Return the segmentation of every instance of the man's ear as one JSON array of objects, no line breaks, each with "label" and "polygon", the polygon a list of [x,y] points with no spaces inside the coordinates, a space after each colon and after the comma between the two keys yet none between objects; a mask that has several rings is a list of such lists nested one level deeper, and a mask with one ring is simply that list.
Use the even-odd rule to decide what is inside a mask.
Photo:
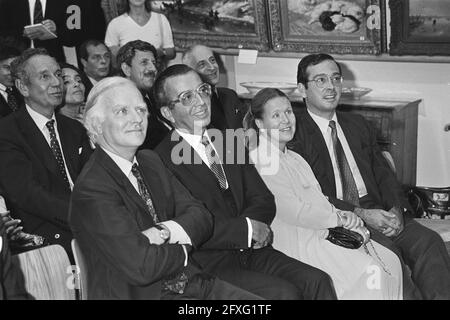
[{"label": "man's ear", "polygon": [[29,96],[29,92],[28,88],[21,79],[16,79],[15,81],[15,85],[16,87],[19,91],[24,97],[28,97]]},{"label": "man's ear", "polygon": [[264,129],[263,123],[261,119],[255,119],[255,123],[258,128],[258,129],[262,130],[260,129]]},{"label": "man's ear", "polygon": [[123,62],[122,62],[120,66],[120,67],[122,71],[128,79],[129,77],[130,79],[131,73],[131,68],[127,63]]},{"label": "man's ear", "polygon": [[175,121],[174,117],[173,117],[171,109],[167,106],[163,106],[165,107],[161,107],[160,111],[161,111],[162,116],[173,124]]},{"label": "man's ear", "polygon": [[83,66],[83,69],[85,69],[87,64],[87,61],[85,59],[81,58],[80,60]]},{"label": "man's ear", "polygon": [[305,88],[304,84],[300,83],[297,84],[298,91],[299,91],[301,96],[304,98],[306,98],[306,86]]}]

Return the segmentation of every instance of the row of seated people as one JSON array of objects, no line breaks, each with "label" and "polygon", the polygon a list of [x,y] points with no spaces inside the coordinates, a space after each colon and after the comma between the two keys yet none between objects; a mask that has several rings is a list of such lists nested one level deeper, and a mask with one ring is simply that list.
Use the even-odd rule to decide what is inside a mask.
[{"label": "row of seated people", "polygon": [[[107,77],[93,86],[86,103],[83,122],[89,138],[79,122],[55,113],[63,98],[62,70],[54,59],[41,49],[29,49],[11,63],[16,83],[26,105],[0,121],[0,185],[13,214],[22,220],[27,231],[45,236],[52,243],[60,243],[70,252],[70,239],[76,237],[87,260],[90,298],[97,299],[181,298],[216,299],[230,298],[301,299],[419,299],[448,298],[450,293],[450,261],[442,241],[437,234],[417,224],[406,213],[408,207],[393,173],[382,156],[366,122],[361,118],[336,113],[341,91],[342,78],[339,64],[329,54],[310,55],[300,60],[297,80],[307,105],[305,113],[295,118],[288,99],[276,90],[265,90],[255,97],[244,123],[258,134],[260,145],[278,144],[279,151],[260,163],[258,153],[267,154],[256,145],[250,153],[256,166],[225,156],[221,142],[227,146],[227,136],[220,140],[215,129],[236,128],[243,115],[241,104],[233,90],[215,88],[219,76],[217,63],[211,50],[203,46],[193,46],[183,56],[184,65],[173,65],[156,76],[156,61],[152,46],[141,41],[133,41],[121,48],[117,56],[123,77]],[[327,228],[339,226],[349,230],[364,229],[370,230],[372,241],[359,249],[345,249],[325,240]],[[167,130],[154,150],[137,151],[148,139],[152,117]],[[263,165],[278,160],[280,170],[267,174]],[[375,288],[367,285],[375,265],[379,279]],[[227,98],[221,98],[220,92],[227,92]],[[279,133],[272,137],[270,128]],[[96,146],[93,152],[89,140]]]}]

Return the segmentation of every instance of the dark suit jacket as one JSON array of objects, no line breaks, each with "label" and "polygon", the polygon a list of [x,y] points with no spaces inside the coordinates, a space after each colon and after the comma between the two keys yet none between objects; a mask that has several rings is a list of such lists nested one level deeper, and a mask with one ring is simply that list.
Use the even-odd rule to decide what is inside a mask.
[{"label": "dark suit jacket", "polygon": [[[242,103],[234,90],[227,88],[222,87],[217,89],[217,96],[214,92],[211,98],[211,112],[212,122],[210,127],[216,128],[220,130],[229,129],[237,129],[243,127],[242,122],[247,110],[244,104]],[[219,127],[213,125],[213,121],[216,116],[215,112],[219,114],[217,116],[225,118],[225,127]],[[223,118],[220,120],[223,121]]]},{"label": "dark suit jacket", "polygon": [[[12,113],[12,110],[3,96],[3,95],[0,94],[0,118],[6,116],[11,113]],[[23,98],[21,94],[14,88],[13,91],[14,89],[13,93],[17,100],[20,108],[23,107]]]},{"label": "dark suit jacket", "polygon": [[[381,152],[376,140],[374,131],[362,116],[344,112],[337,112],[338,121],[344,133],[366,186],[369,200],[360,205],[367,208],[379,208],[388,210],[395,206],[405,208],[409,207],[395,176]],[[321,186],[323,192],[336,207],[345,210],[354,210],[354,206],[341,200],[336,199],[335,179],[331,161],[325,141],[318,127],[305,108],[297,112],[297,128],[294,141],[289,147],[297,152],[308,162]]]},{"label": "dark suit jacket", "polygon": [[[26,108],[21,108],[20,110],[0,120],[0,186],[13,216],[21,219],[26,232],[44,236],[52,243],[61,244],[70,253],[70,243],[72,236],[67,222],[68,208],[71,191],[60,172],[55,158],[45,138],[29,114]],[[92,151],[91,151],[85,130],[79,122],[56,113],[57,126],[66,163],[71,177],[74,182]]]},{"label": "dark suit jacket", "polygon": [[[19,265],[17,263],[13,263],[13,260],[10,253],[6,237],[3,237],[2,242],[0,246],[0,300],[14,300],[33,299],[33,297],[27,293],[25,286],[25,282],[24,277]],[[2,228],[0,225],[0,229]],[[0,237],[2,237],[1,233]]]},{"label": "dark suit jacket", "polygon": [[166,120],[164,120],[160,112],[160,110],[155,107],[155,103],[148,96],[144,96],[144,101],[146,102],[149,114],[148,119],[147,134],[144,142],[139,149],[153,149],[163,140],[166,135],[168,135],[171,130],[162,122]]},{"label": "dark suit jacket", "polygon": [[[73,190],[70,213],[70,224],[74,234],[86,259],[89,281],[89,299],[159,299],[161,292],[161,280],[180,271],[184,265],[185,255],[181,245],[175,244],[151,245],[147,237],[140,233],[154,225],[152,218],[145,203],[124,174],[111,158],[99,147],[95,151],[83,170]],[[160,221],[171,220],[178,222],[189,235],[194,246],[198,245],[209,238],[212,230],[212,218],[202,204],[191,197],[187,191],[171,173],[166,169],[157,155],[148,149],[137,154],[137,160],[152,197],[156,212]],[[189,278],[200,270],[189,264],[185,269]]]},{"label": "dark suit jacket", "polygon": [[[174,131],[174,137],[176,141],[171,141],[171,135],[167,136],[155,150],[160,156],[165,164],[192,194],[196,198],[204,203],[208,210],[213,214],[215,222],[213,236],[197,250],[193,254],[194,259],[206,269],[211,270],[234,251],[248,248],[248,226],[245,217],[262,222],[270,225],[275,215],[275,208],[274,197],[260,177],[253,165],[245,164],[240,165],[232,164],[224,164],[223,166],[236,207],[236,213],[228,206],[216,178],[207,165],[203,163],[198,155],[191,146]],[[172,150],[188,159],[190,156],[190,162],[198,164],[174,164],[171,157]],[[226,141],[224,141],[224,147],[215,145],[216,150],[223,158],[224,150],[229,156],[234,150],[230,148],[226,149]]]},{"label": "dark suit jacket", "polygon": [[[30,47],[30,40],[27,38],[22,36],[24,27],[25,26],[30,24],[30,14],[28,0],[5,0],[1,3],[0,10],[0,36],[11,36],[15,38],[26,48]],[[43,47],[47,49],[51,55],[55,57],[59,61],[65,61],[62,45],[62,39],[65,37],[64,32],[65,28],[66,6],[67,8],[66,0],[47,0],[46,8],[45,12],[44,19],[50,19],[54,21],[56,25],[58,38],[43,41],[37,40],[34,42],[36,47]]]}]

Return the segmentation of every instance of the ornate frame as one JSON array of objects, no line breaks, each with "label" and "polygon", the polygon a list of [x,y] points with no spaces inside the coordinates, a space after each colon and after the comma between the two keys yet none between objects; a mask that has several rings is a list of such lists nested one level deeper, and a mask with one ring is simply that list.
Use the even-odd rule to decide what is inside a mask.
[{"label": "ornate frame", "polygon": [[272,0],[268,0],[268,7],[271,26],[271,39],[273,51],[307,52],[311,53],[318,52],[325,52],[333,54],[357,54],[378,55],[385,51],[386,43],[385,0],[365,0],[366,8],[366,15],[361,26],[365,25],[367,27],[358,32],[361,35],[347,35],[336,33],[331,33],[328,35],[308,35],[290,34],[287,1]]},{"label": "ornate frame", "polygon": [[394,55],[450,55],[450,36],[446,39],[440,39],[437,36],[435,39],[416,37],[410,35],[410,4],[409,0],[389,0],[389,5],[391,13],[391,37],[389,54]]},{"label": "ornate frame", "polygon": [[254,22],[255,33],[233,32],[228,33],[212,31],[185,31],[176,29],[176,24],[172,23],[171,19],[177,19],[176,13],[166,13],[166,15],[171,22],[172,28],[175,45],[178,48],[186,48],[194,44],[203,44],[212,47],[227,49],[256,49],[260,51],[269,51],[269,38],[267,25],[266,0],[252,0],[255,11]]}]

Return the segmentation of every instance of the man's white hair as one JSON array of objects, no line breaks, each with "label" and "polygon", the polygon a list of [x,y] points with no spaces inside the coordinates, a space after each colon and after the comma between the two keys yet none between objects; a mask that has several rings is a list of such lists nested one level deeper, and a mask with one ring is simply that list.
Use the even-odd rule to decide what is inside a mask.
[{"label": "man's white hair", "polygon": [[83,118],[83,123],[89,136],[94,143],[98,143],[99,133],[99,127],[105,119],[105,108],[108,107],[108,99],[115,90],[115,89],[126,86],[131,86],[138,90],[134,82],[126,78],[116,76],[114,77],[108,77],[103,79],[94,85],[88,96]]}]

